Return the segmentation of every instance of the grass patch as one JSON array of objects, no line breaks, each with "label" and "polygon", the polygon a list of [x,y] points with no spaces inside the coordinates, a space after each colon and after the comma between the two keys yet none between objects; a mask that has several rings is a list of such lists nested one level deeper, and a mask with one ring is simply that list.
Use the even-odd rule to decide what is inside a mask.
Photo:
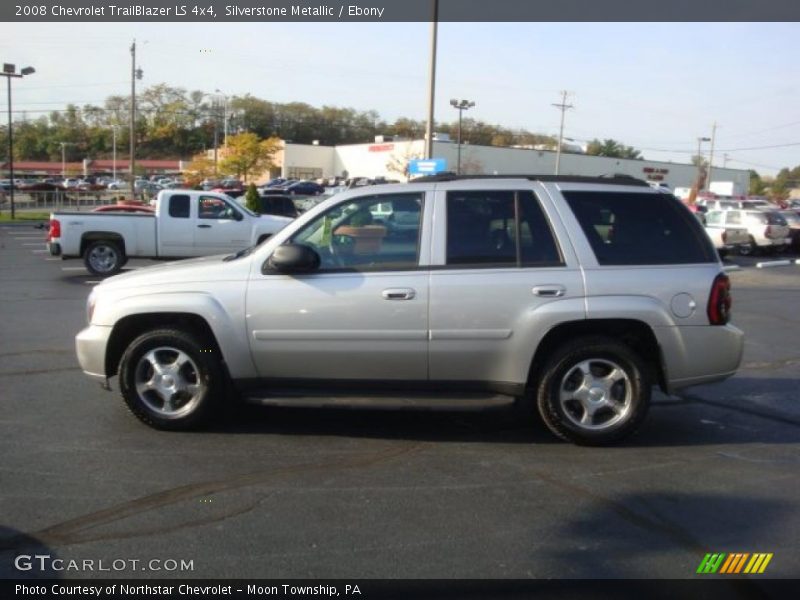
[{"label": "grass patch", "polygon": [[49,221],[50,216],[50,212],[24,212],[16,211],[15,219],[12,221],[10,211],[8,210],[3,210],[0,214],[0,222],[18,222],[39,221]]}]

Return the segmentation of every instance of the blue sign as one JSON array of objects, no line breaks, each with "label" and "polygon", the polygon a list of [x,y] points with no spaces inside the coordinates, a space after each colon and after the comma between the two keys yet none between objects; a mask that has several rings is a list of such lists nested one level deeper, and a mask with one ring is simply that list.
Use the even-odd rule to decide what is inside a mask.
[{"label": "blue sign", "polygon": [[447,164],[446,159],[440,158],[436,158],[432,159],[414,159],[409,161],[409,175],[431,175],[446,171],[447,169]]}]

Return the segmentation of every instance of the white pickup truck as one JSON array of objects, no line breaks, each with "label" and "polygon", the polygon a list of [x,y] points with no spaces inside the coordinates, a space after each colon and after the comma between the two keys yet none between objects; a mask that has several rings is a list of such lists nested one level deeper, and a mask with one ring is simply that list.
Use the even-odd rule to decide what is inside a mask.
[{"label": "white pickup truck", "polygon": [[235,252],[262,241],[280,230],[293,219],[285,217],[254,214],[224,194],[200,191],[180,190],[164,190],[158,194],[155,214],[136,214],[68,212],[55,212],[51,214],[47,244],[50,254],[66,259],[82,258],[88,271],[94,275],[107,276],[117,273],[131,257],[154,258],[184,258]]}]

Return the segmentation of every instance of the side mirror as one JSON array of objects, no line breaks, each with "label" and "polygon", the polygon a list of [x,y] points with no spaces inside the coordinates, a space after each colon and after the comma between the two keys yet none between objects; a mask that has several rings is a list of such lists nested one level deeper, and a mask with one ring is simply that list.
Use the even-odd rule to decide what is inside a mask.
[{"label": "side mirror", "polygon": [[243,220],[243,216],[240,212],[236,211],[234,213],[234,220],[238,221],[242,221]]},{"label": "side mirror", "polygon": [[276,248],[272,255],[266,262],[261,272],[265,272],[271,270],[286,274],[311,272],[319,268],[320,264],[320,256],[315,250],[308,246],[300,244],[287,243]]}]

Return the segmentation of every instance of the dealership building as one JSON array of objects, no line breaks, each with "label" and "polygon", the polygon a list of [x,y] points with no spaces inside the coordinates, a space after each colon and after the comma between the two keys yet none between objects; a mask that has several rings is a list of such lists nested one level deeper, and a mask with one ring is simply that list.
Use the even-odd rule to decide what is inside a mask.
[{"label": "dealership building", "polygon": [[[333,146],[308,145],[285,143],[275,158],[276,167],[271,174],[304,179],[339,176],[393,179],[407,181],[406,168],[410,160],[423,158],[425,154],[425,140],[393,140],[378,136],[374,143]],[[596,176],[610,174],[623,174],[650,181],[667,183],[671,188],[692,186],[697,176],[697,167],[691,164],[594,156],[579,153],[561,152],[558,173],[565,175]],[[557,154],[554,150],[529,148],[482,146],[463,144],[460,150],[461,172],[467,174],[554,174]],[[748,191],[750,174],[748,170],[726,168],[713,166],[712,181],[732,182],[734,189]],[[443,159],[447,171],[457,171],[459,145],[451,141],[433,141],[433,158]]]}]

